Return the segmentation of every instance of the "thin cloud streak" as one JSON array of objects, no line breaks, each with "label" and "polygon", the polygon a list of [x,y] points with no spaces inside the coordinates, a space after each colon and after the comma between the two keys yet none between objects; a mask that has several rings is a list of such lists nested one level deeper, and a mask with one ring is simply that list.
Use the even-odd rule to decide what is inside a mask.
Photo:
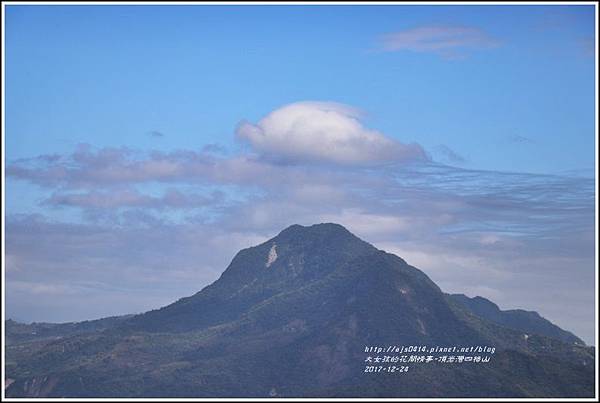
[{"label": "thin cloud streak", "polygon": [[125,188],[109,192],[103,191],[91,191],[82,193],[62,192],[56,192],[42,202],[42,204],[54,207],[77,207],[95,209],[111,209],[123,207],[138,207],[152,209],[191,209],[206,206],[215,206],[224,201],[224,193],[215,191],[207,195],[188,193],[184,193],[176,189],[169,189],[161,196],[154,196],[146,195],[134,189]]},{"label": "thin cloud streak", "polygon": [[384,35],[380,40],[380,47],[383,51],[390,52],[407,51],[436,54],[446,58],[450,58],[459,56],[469,51],[493,48],[499,46],[500,42],[490,36],[484,31],[476,27],[443,25],[432,25],[428,26],[422,26]]}]

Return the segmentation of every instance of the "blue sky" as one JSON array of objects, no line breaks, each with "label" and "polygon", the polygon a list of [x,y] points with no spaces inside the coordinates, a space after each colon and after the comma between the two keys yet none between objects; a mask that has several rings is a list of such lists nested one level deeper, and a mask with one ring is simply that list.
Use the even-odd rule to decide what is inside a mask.
[{"label": "blue sky", "polygon": [[[6,192],[8,311],[28,320],[73,320],[127,312],[152,308],[196,291],[216,278],[239,248],[261,242],[294,222],[338,221],[369,241],[396,252],[425,271],[446,290],[488,296],[504,307],[535,309],[591,342],[593,338],[593,249],[595,140],[594,6],[102,6],[6,6]],[[99,300],[95,307],[69,308],[82,292]],[[546,282],[551,291],[534,293],[522,287],[523,281]],[[66,240],[64,245],[43,247],[42,234]],[[98,273],[108,266],[121,268],[119,279]],[[555,302],[558,298],[581,312],[576,318]],[[113,253],[116,240],[128,246],[122,253]],[[197,242],[214,246],[191,252]],[[154,266],[159,251],[167,264]],[[142,228],[154,229],[152,241]],[[50,249],[58,255],[48,262]]]},{"label": "blue sky", "polygon": [[[210,141],[234,147],[232,132],[241,119],[255,120],[279,106],[300,100],[332,100],[363,109],[369,125],[403,141],[416,141],[429,148],[445,143],[477,168],[542,172],[593,168],[594,92],[593,59],[586,41],[594,40],[593,7],[503,6],[432,6],[210,7],[119,6],[113,7],[28,6],[7,8],[7,132],[8,159],[51,151],[70,151],[76,143],[88,142],[99,146],[121,144],[137,147],[197,148]],[[500,44],[491,50],[463,51],[464,60],[443,60],[437,54],[379,51],[378,37],[422,25],[469,25],[483,30]],[[509,141],[513,135],[537,141],[537,147],[516,146]],[[169,134],[159,142],[144,135],[155,130]]]}]

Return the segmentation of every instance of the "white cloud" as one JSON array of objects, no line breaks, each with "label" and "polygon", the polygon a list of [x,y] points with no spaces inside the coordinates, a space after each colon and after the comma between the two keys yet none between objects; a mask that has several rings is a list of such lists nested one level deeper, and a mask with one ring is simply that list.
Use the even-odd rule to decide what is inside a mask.
[{"label": "white cloud", "polygon": [[414,144],[404,144],[388,137],[377,131],[364,127],[360,120],[360,113],[355,109],[346,105],[329,102],[299,102],[284,106],[271,112],[256,124],[245,122],[240,125],[237,130],[238,137],[246,141],[258,152],[270,158],[288,161],[324,161],[342,164],[364,164],[425,159],[425,154],[421,146]]}]

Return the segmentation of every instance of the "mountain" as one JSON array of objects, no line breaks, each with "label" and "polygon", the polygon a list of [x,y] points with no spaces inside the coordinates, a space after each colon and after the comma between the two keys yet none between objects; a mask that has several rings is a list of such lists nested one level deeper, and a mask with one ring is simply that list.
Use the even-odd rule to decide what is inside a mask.
[{"label": "mountain", "polygon": [[[320,224],[307,227],[293,225],[263,244],[240,251],[218,280],[195,294],[162,308],[119,320],[103,329],[56,338],[13,340],[6,348],[6,376],[12,381],[5,392],[8,397],[446,397],[594,397],[595,348],[524,330],[481,316],[467,304],[443,293],[425,274],[398,257],[373,247],[337,224]],[[425,348],[425,353],[394,352],[402,346]],[[432,361],[403,363],[399,360],[415,360],[435,355]],[[475,356],[488,358],[490,362],[475,362]],[[409,371],[390,371],[393,365]],[[488,352],[468,351],[470,347]]]},{"label": "mountain", "polygon": [[564,330],[542,317],[536,311],[526,311],[521,309],[507,310],[500,310],[498,306],[489,300],[485,298],[478,296],[470,298],[462,294],[450,294],[448,297],[468,308],[474,314],[486,320],[514,329],[524,332],[526,334],[536,334],[560,340],[566,343],[584,345],[585,343],[572,333]]}]

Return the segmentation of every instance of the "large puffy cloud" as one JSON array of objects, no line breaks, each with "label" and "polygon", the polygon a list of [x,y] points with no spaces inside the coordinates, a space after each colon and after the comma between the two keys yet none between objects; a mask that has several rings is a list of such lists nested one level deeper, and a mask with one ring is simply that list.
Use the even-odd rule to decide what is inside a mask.
[{"label": "large puffy cloud", "polygon": [[360,120],[360,114],[356,109],[338,103],[326,102],[298,102],[276,109],[255,124],[244,122],[237,129],[238,137],[246,141],[257,151],[266,156],[277,160],[294,161],[324,161],[342,164],[372,164],[377,163],[422,160],[426,159],[426,154],[418,144],[405,144],[388,137],[377,131],[364,127]]}]

